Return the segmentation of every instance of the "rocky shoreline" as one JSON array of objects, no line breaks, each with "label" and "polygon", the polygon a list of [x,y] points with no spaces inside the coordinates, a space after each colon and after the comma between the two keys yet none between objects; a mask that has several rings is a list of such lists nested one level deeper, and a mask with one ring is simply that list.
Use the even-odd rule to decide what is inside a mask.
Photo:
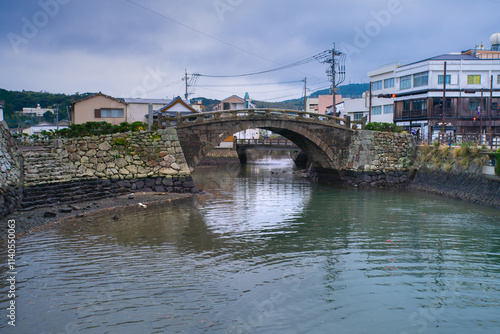
[{"label": "rocky shoreline", "polygon": [[168,203],[188,200],[192,198],[194,194],[184,193],[137,192],[115,197],[86,201],[75,204],[56,204],[49,207],[38,208],[28,211],[16,211],[8,216],[0,220],[0,244],[7,240],[8,221],[15,221],[16,238],[28,235],[42,229],[65,221],[74,218],[86,218],[90,220],[95,214],[111,214],[119,209],[126,208],[141,207],[145,209],[159,205],[163,205]]}]

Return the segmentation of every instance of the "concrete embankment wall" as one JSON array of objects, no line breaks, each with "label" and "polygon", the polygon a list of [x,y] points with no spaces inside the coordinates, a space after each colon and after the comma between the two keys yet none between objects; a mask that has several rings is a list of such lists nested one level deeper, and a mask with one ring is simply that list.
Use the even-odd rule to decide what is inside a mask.
[{"label": "concrete embankment wall", "polygon": [[127,133],[70,139],[54,140],[47,146],[22,149],[24,160],[24,173],[22,209],[28,209],[60,203],[72,203],[115,196],[136,191],[177,192],[198,192],[192,179],[174,128],[152,132]]},{"label": "concrete embankment wall", "polygon": [[416,172],[413,182],[410,185],[410,189],[417,190],[461,200],[482,205],[500,208],[500,182],[486,178],[482,173],[482,167],[489,165],[489,159],[486,154],[482,154],[478,148],[441,146],[439,147],[420,146],[417,151],[417,156],[414,165]]},{"label": "concrete embankment wall", "polygon": [[0,125],[0,219],[11,213],[21,204],[22,196],[23,177],[22,172],[22,156],[18,150],[15,140],[11,135],[5,122],[1,120]]}]

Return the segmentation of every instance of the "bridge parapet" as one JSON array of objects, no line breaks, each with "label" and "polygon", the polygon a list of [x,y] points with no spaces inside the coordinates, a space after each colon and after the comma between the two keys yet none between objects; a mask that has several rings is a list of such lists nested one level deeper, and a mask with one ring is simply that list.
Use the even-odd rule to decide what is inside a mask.
[{"label": "bridge parapet", "polygon": [[350,117],[343,118],[327,115],[293,110],[279,109],[239,109],[237,110],[228,110],[202,113],[173,117],[164,117],[160,114],[155,118],[153,123],[162,128],[172,126],[180,127],[192,125],[194,123],[208,123],[225,121],[265,119],[282,120],[297,120],[302,122],[319,124],[336,127],[340,127],[349,129],[351,125]]}]

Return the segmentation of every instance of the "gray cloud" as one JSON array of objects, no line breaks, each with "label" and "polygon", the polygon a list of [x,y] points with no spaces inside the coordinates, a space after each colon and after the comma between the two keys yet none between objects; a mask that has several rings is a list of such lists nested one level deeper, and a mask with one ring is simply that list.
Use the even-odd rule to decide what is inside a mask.
[{"label": "gray cloud", "polygon": [[[170,97],[183,93],[182,77],[185,71],[213,74],[231,74],[257,71],[289,63],[331,47],[333,43],[349,52],[347,82],[367,81],[366,73],[382,65],[399,61],[404,62],[421,59],[443,53],[471,48],[482,41],[489,48],[489,36],[498,30],[495,23],[499,2],[491,0],[473,1],[387,0],[320,1],[278,0],[274,1],[252,0],[171,0],[167,1],[149,0],[106,0],[29,0],[24,1],[4,1],[0,15],[0,72],[0,87],[7,89],[43,90],[68,93],[90,91],[100,91],[117,96],[130,96],[140,92],[150,97]],[[301,83],[266,86],[255,86],[251,84],[302,80],[305,76],[317,89],[326,85],[325,65],[316,62],[297,68],[249,78],[218,80],[200,79],[198,84],[209,85],[248,84],[248,86],[222,87],[197,87],[195,94],[221,99],[232,92],[241,94],[248,90],[255,99],[268,99],[288,94],[301,96]],[[146,84],[150,89],[140,89],[151,75],[151,71],[162,73],[156,85]]]}]

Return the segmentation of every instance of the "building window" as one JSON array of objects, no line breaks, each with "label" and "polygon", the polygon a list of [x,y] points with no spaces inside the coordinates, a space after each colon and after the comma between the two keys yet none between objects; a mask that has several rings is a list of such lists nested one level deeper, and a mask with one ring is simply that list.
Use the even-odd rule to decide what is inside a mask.
[{"label": "building window", "polygon": [[[442,109],[442,98],[434,98],[433,101],[433,109],[437,111],[443,110]],[[451,99],[446,99],[446,103],[445,108],[447,109],[451,109]]]},{"label": "building window", "polygon": [[403,110],[406,111],[410,111],[411,109],[411,101],[407,100],[408,101],[403,101]]},{"label": "building window", "polygon": [[497,77],[497,84],[500,84],[500,74],[498,74]]},{"label": "building window", "polygon": [[122,109],[111,109],[101,108],[100,111],[100,117],[105,118],[123,118],[124,116],[124,110]]},{"label": "building window", "polygon": [[478,98],[470,98],[469,101],[469,110],[472,111],[477,111],[480,104],[480,99]]},{"label": "building window", "polygon": [[376,81],[372,83],[372,91],[381,90],[382,88],[382,81],[380,80],[381,81]]},{"label": "building window", "polygon": [[384,114],[393,114],[394,109],[394,105],[392,104],[390,105],[385,105],[383,106],[383,110]]},{"label": "building window", "polygon": [[428,85],[428,72],[424,72],[420,73],[414,74],[413,79],[413,83],[414,87],[419,87]]},{"label": "building window", "polygon": [[467,84],[481,84],[481,75],[468,75],[467,78]]},{"label": "building window", "polygon": [[223,110],[230,110],[230,103],[226,102],[224,102],[223,105]]},{"label": "building window", "polygon": [[385,79],[384,82],[384,88],[390,88],[394,87],[394,78],[388,78],[390,79]]},{"label": "building window", "polygon": [[355,112],[354,115],[354,121],[361,121],[364,115],[363,116],[363,112]]},{"label": "building window", "polygon": [[[445,76],[441,75],[438,75],[438,84],[442,85],[443,83],[443,77]],[[451,84],[451,75],[446,75],[446,84]]]},{"label": "building window", "polygon": [[382,113],[382,106],[372,106],[372,115],[381,115]]},{"label": "building window", "polygon": [[409,76],[404,76],[400,78],[400,90],[407,89],[411,88],[411,75],[407,75]]},{"label": "building window", "polygon": [[422,99],[418,100],[414,100],[413,103],[413,110],[426,110],[427,108],[427,101],[425,99]]}]

